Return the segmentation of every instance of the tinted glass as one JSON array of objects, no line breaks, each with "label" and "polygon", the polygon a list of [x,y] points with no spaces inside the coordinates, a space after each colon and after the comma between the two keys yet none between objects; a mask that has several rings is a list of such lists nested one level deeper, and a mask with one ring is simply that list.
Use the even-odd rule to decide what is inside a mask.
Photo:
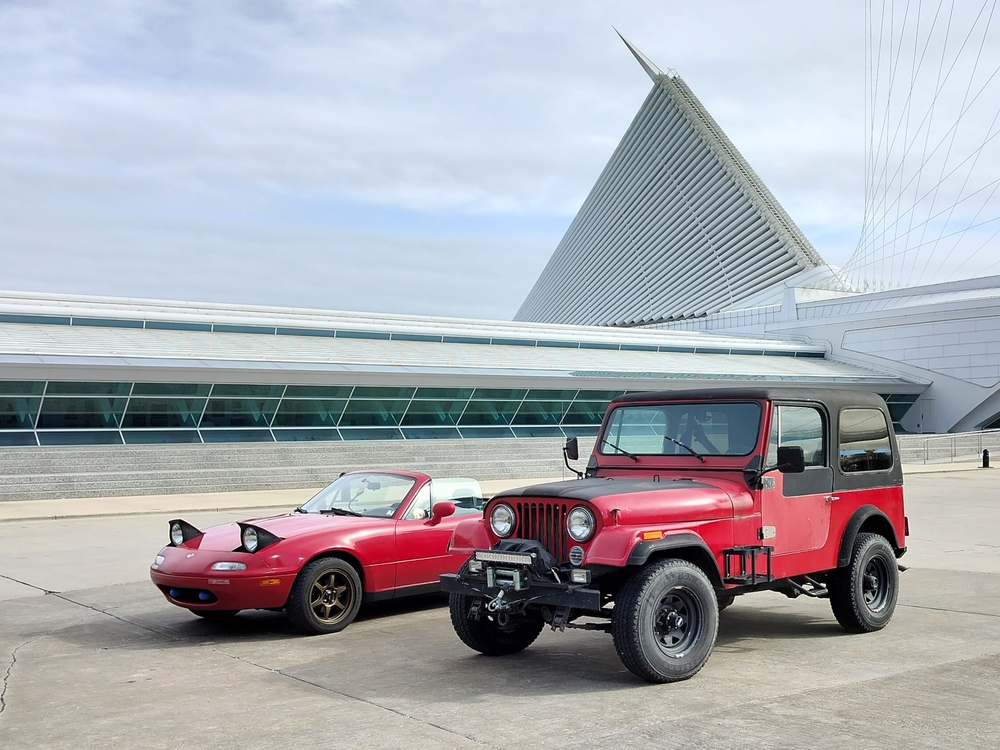
[{"label": "tinted glass", "polygon": [[519,400],[523,399],[527,391],[524,389],[491,389],[477,388],[473,394],[472,398],[476,400],[510,400],[512,399]]},{"label": "tinted glass", "polygon": [[574,401],[563,417],[563,424],[570,425],[600,425],[609,404],[605,401],[597,402]]},{"label": "tinted glass", "polygon": [[563,415],[567,410],[570,404],[566,401],[525,401],[520,406],[513,420],[513,425],[541,425],[556,426],[560,424]]},{"label": "tinted glass", "polygon": [[471,397],[474,389],[470,388],[418,388],[414,397],[416,399],[443,399],[447,400],[454,399],[462,399],[466,400]]},{"label": "tinted glass", "polygon": [[839,457],[841,471],[845,473],[885,470],[891,469],[893,461],[888,429],[884,415],[879,409],[844,409],[840,414]]},{"label": "tinted glass", "polygon": [[201,422],[201,427],[267,427],[278,403],[278,399],[223,399],[213,398],[209,401]]},{"label": "tinted glass", "polygon": [[392,399],[410,399],[416,389],[409,387],[380,387],[358,386],[354,389],[352,398]]},{"label": "tinted glass", "polygon": [[62,429],[117,428],[126,403],[126,398],[51,397],[47,395],[43,402],[37,425],[39,429]]},{"label": "tinted glass", "polygon": [[41,395],[45,386],[45,381],[0,381],[0,395]]},{"label": "tinted glass", "polygon": [[197,427],[206,403],[205,398],[164,398],[134,397],[129,400],[127,411],[121,426],[128,428],[164,428]]},{"label": "tinted glass", "polygon": [[773,414],[766,461],[766,466],[771,467],[777,465],[777,447],[782,446],[797,446],[802,448],[806,466],[826,466],[823,419],[821,411],[811,407],[787,406],[777,406]]},{"label": "tinted glass", "polygon": [[131,383],[83,382],[61,382],[49,381],[46,395],[93,395],[124,396],[129,394]]},{"label": "tinted glass", "polygon": [[405,400],[364,400],[352,399],[348,404],[340,420],[340,426],[353,427],[375,427],[394,426],[399,424],[405,412],[409,402]]},{"label": "tinted glass", "polygon": [[210,384],[155,383],[154,383],[135,383],[132,390],[132,396],[207,396],[212,388]]},{"label": "tinted glass", "polygon": [[460,426],[480,426],[505,425],[510,423],[520,406],[520,401],[470,401],[460,421]]},{"label": "tinted glass", "polygon": [[212,394],[213,397],[225,396],[238,396],[257,397],[264,398],[281,396],[284,389],[282,385],[231,384],[216,384],[213,389]]},{"label": "tinted glass", "polygon": [[609,425],[598,448],[602,454],[613,455],[622,451],[642,455],[692,455],[689,451],[676,443],[682,443],[700,454],[741,456],[749,454],[754,449],[760,425],[761,406],[754,402],[699,402],[650,405],[618,406],[610,416]]},{"label": "tinted glass", "polygon": [[283,399],[273,421],[273,426],[280,427],[335,427],[339,420],[347,404],[347,400],[293,400]]},{"label": "tinted glass", "polygon": [[34,422],[41,402],[41,398],[33,397],[5,396],[0,395],[0,429],[30,429],[34,427]]},{"label": "tinted glass", "polygon": [[403,426],[437,426],[456,425],[466,406],[467,402],[463,400],[449,401],[415,401],[411,402],[402,421]]},{"label": "tinted glass", "polygon": [[284,398],[349,398],[354,386],[312,386],[290,385],[285,389]]}]

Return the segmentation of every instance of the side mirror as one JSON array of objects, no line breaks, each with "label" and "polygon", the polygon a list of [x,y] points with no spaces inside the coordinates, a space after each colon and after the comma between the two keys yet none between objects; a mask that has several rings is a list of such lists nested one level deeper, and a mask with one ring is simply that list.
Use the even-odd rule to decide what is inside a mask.
[{"label": "side mirror", "polygon": [[800,446],[780,446],[777,450],[777,469],[782,473],[802,473],[805,469],[804,452]]},{"label": "side mirror", "polygon": [[433,505],[431,518],[428,522],[432,525],[439,523],[442,519],[452,515],[456,512],[456,507],[454,503],[447,501],[443,501]]},{"label": "side mirror", "polygon": [[568,460],[578,460],[579,456],[578,438],[575,436],[567,439],[565,444],[564,451]]}]

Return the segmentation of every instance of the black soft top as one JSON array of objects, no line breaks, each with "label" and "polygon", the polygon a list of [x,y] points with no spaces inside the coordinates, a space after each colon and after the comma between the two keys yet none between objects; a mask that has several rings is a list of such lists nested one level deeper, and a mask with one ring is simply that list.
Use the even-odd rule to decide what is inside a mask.
[{"label": "black soft top", "polygon": [[729,387],[641,392],[630,393],[612,400],[612,405],[620,403],[641,402],[697,400],[713,399],[718,400],[732,400],[763,399],[776,401],[791,400],[799,401],[804,400],[827,404],[832,412],[837,412],[842,408],[848,406],[873,407],[887,412],[884,401],[878,394],[855,390],[827,388],[787,387],[771,388],[737,388]]}]

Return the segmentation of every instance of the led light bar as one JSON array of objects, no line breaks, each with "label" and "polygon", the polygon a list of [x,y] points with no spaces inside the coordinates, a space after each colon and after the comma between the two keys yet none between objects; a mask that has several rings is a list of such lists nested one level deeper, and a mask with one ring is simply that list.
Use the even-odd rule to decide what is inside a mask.
[{"label": "led light bar", "polygon": [[509,552],[505,552],[489,550],[476,550],[474,554],[474,559],[480,562],[487,563],[494,563],[517,566],[531,566],[534,556],[528,553]]}]

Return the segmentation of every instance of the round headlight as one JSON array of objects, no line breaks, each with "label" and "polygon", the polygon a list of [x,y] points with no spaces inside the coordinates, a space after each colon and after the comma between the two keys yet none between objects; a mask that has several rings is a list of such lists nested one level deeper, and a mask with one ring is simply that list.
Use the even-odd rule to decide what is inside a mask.
[{"label": "round headlight", "polygon": [[242,542],[244,549],[252,553],[257,550],[259,543],[257,531],[251,527],[244,527],[242,534]]},{"label": "round headlight", "polygon": [[578,542],[583,542],[589,539],[595,531],[596,522],[593,514],[589,509],[582,507],[576,507],[567,515],[567,530],[571,538]]},{"label": "round headlight", "polygon": [[505,504],[499,504],[493,508],[490,518],[490,524],[493,531],[496,535],[502,538],[508,537],[513,531],[515,522],[515,516],[512,508]]},{"label": "round headlight", "polygon": [[173,523],[170,527],[170,541],[174,546],[178,546],[184,542],[184,535],[182,527],[179,523]]}]

